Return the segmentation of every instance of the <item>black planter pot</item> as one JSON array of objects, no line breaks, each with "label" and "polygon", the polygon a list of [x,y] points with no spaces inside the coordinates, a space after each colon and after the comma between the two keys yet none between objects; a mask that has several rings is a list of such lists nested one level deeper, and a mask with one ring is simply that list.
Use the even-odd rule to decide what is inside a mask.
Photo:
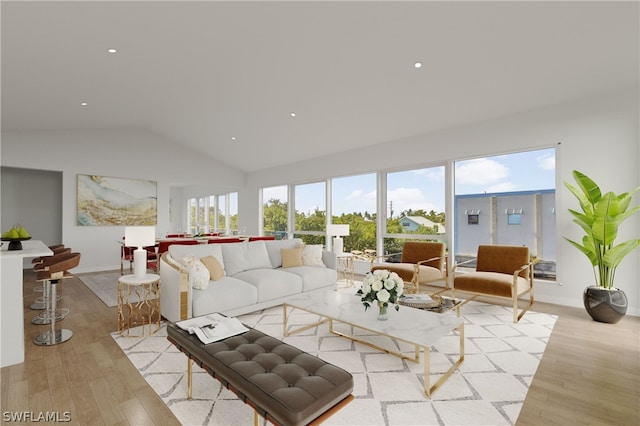
[{"label": "black planter pot", "polygon": [[622,290],[616,289],[605,289],[601,287],[590,286],[585,289],[583,295],[584,306],[591,317],[596,321],[607,323],[616,323],[625,316],[627,309],[628,303],[626,295]]}]

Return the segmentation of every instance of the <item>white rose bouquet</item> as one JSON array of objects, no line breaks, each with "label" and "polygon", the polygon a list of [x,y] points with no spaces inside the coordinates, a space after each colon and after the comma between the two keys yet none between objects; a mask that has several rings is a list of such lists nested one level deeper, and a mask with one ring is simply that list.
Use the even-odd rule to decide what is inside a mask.
[{"label": "white rose bouquet", "polygon": [[404,283],[397,273],[386,270],[375,270],[375,271],[367,273],[363,281],[362,287],[355,293],[362,296],[361,299],[366,311],[374,303],[386,312],[386,308],[391,304],[395,304],[395,309],[399,311],[398,299],[403,293]]}]

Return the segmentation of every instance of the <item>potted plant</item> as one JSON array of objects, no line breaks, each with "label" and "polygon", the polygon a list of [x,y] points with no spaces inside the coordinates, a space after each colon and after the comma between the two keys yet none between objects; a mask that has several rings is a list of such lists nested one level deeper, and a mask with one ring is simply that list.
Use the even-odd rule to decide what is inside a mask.
[{"label": "potted plant", "polygon": [[626,314],[627,306],[626,293],[614,287],[614,282],[616,269],[625,256],[640,246],[640,239],[633,239],[617,244],[615,242],[620,224],[625,220],[640,211],[640,205],[629,209],[633,195],[640,190],[640,185],[629,193],[616,194],[611,191],[603,194],[598,185],[591,179],[581,172],[574,170],[573,175],[578,187],[564,181],[564,185],[578,198],[582,212],[568,209],[574,218],[573,222],[577,223],[585,232],[581,243],[565,238],[570,243],[586,255],[594,268],[595,284],[587,287],[584,292],[583,296],[585,308],[592,318],[597,321],[611,323],[616,323]]}]

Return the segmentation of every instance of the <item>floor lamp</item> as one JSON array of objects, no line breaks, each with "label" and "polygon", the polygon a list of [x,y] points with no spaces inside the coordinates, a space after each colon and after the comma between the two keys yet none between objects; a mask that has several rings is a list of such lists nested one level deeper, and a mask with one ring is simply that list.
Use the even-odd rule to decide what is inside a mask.
[{"label": "floor lamp", "polygon": [[155,227],[151,226],[136,226],[134,227],[125,227],[125,246],[134,247],[138,247],[134,251],[134,261],[133,265],[134,275],[136,279],[144,279],[147,273],[147,251],[144,247],[155,245]]},{"label": "floor lamp", "polygon": [[333,252],[337,254],[343,253],[344,243],[341,237],[349,235],[349,224],[330,224],[327,228],[327,235],[334,237],[332,242]]}]

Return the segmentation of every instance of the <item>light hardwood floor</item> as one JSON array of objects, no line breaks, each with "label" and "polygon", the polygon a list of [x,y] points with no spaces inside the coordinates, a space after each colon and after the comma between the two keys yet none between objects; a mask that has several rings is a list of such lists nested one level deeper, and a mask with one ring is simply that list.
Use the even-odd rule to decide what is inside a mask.
[{"label": "light hardwood floor", "polygon": [[[85,286],[75,277],[63,282],[63,305],[71,308],[71,313],[59,326],[73,330],[74,335],[70,341],[53,347],[37,347],[31,341],[47,326],[34,326],[30,321],[35,312],[27,308],[34,298],[33,272],[25,271],[24,287],[25,301],[25,335],[26,363],[1,369],[1,412],[70,412],[71,424],[92,425],[112,424],[125,425],[168,425],[179,424],[171,412],[145,381],[108,334],[116,329],[116,308],[108,308]],[[532,310],[553,314],[559,317],[524,404],[517,425],[640,425],[640,318],[627,316],[615,326],[593,322],[583,309],[536,303]],[[4,414],[0,421],[6,424]]]}]

